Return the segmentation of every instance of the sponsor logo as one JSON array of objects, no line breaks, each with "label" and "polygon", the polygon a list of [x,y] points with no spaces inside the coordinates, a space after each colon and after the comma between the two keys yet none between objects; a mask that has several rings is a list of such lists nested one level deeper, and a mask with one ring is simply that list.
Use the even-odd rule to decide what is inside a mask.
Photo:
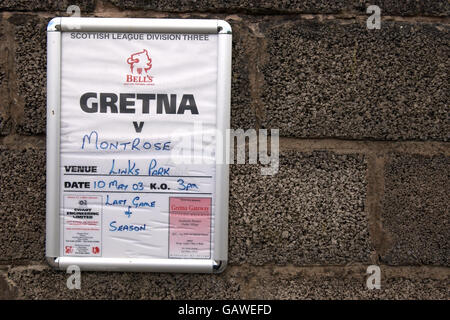
[{"label": "sponsor logo", "polygon": [[100,248],[96,246],[97,247],[92,247],[92,253],[95,254],[99,254],[100,250]]},{"label": "sponsor logo", "polygon": [[125,84],[130,85],[153,85],[154,79],[149,73],[152,67],[152,61],[147,50],[143,48],[143,50],[139,52],[133,53],[128,57],[126,61],[129,66],[129,71],[126,75],[126,79]]}]

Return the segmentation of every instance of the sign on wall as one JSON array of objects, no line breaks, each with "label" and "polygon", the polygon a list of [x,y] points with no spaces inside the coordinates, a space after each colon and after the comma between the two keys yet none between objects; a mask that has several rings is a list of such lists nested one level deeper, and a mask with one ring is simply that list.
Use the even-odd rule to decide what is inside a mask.
[{"label": "sign on wall", "polygon": [[216,20],[146,19],[84,18],[55,18],[48,25],[47,142],[47,206],[46,257],[54,268],[65,269],[70,265],[77,265],[83,270],[182,272],[221,272],[227,262],[228,216],[228,169],[226,164],[223,138],[229,126],[231,55],[231,29],[225,21]]}]

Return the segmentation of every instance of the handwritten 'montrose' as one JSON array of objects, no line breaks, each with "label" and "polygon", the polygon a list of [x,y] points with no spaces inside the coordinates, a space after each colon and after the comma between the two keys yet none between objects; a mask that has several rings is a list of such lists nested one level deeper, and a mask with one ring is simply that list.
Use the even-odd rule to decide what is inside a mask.
[{"label": "handwritten 'montrose'", "polygon": [[138,151],[147,151],[151,150],[160,151],[171,151],[171,141],[160,141],[154,142],[146,141],[142,139],[137,137],[124,142],[114,141],[100,140],[98,132],[94,130],[89,133],[84,135],[81,142],[81,150],[105,150]]}]

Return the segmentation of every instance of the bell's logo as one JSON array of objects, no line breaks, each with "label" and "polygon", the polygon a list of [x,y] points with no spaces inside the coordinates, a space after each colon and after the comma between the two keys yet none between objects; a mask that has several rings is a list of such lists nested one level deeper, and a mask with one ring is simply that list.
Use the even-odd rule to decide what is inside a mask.
[{"label": "bell's logo", "polygon": [[149,75],[149,72],[152,67],[152,61],[147,50],[143,49],[142,51],[134,53],[129,56],[126,61],[129,66],[129,74],[126,75],[126,80],[125,84],[151,85],[153,84],[153,76]]}]

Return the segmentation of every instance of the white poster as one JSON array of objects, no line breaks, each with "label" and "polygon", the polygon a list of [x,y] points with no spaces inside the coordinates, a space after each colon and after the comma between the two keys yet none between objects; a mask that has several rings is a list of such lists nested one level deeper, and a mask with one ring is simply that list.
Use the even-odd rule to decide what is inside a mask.
[{"label": "white poster", "polygon": [[211,259],[214,246],[215,182],[215,147],[218,35],[130,33],[63,32],[61,59],[61,200],[61,256],[129,258]]}]

